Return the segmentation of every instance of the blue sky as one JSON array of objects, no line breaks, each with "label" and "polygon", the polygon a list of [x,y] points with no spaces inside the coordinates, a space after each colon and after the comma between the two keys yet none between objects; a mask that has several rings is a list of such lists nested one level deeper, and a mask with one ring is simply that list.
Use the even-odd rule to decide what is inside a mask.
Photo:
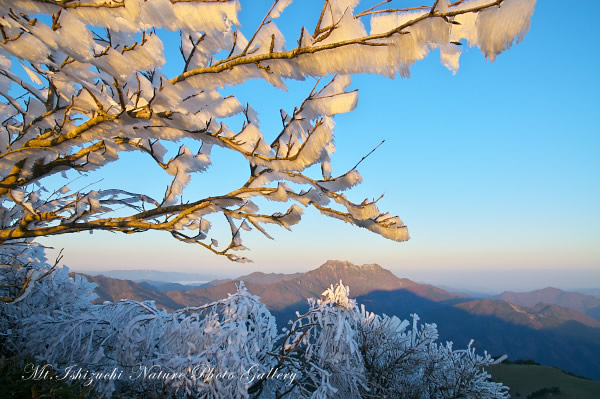
[{"label": "blue sky", "polygon": [[[232,276],[256,270],[268,272],[293,272],[313,269],[328,259],[342,259],[357,263],[378,263],[402,277],[463,288],[493,291],[539,288],[550,285],[566,288],[598,287],[600,280],[600,153],[598,53],[593,49],[595,15],[587,11],[593,2],[578,3],[577,10],[557,1],[541,0],[537,5],[528,36],[490,64],[475,47],[464,51],[456,76],[440,64],[437,50],[411,68],[411,79],[390,79],[369,75],[354,76],[352,87],[359,89],[359,103],[355,112],[336,116],[336,148],[333,173],[344,173],[382,140],[386,142],[359,167],[365,182],[347,195],[357,202],[384,194],[379,207],[401,217],[408,226],[412,240],[399,244],[306,209],[304,220],[290,232],[274,228],[270,230],[276,238],[273,242],[254,232],[246,235],[245,244],[254,263],[239,265],[223,260],[196,246],[177,242],[165,233],[148,233],[127,236],[108,233],[70,235],[46,239],[43,243],[65,249],[64,263],[76,270],[141,269],[192,271],[207,275]],[[291,111],[310,90],[315,81],[291,82],[286,93],[254,80],[234,93],[258,110],[263,133],[269,138],[277,134],[280,125],[279,108]],[[169,180],[145,159],[129,155],[100,171],[104,185],[127,187],[131,190],[154,184],[160,194]],[[210,172],[195,177],[184,198],[190,199],[207,193],[218,194],[235,187],[246,174],[245,162],[216,150]],[[291,43],[299,30],[293,27],[306,13],[299,7],[310,2],[296,2],[278,24],[283,32],[292,28]],[[263,11],[242,10],[242,29],[248,36]],[[177,44],[168,41],[168,54],[178,58]],[[119,176],[125,168],[130,180]]]}]

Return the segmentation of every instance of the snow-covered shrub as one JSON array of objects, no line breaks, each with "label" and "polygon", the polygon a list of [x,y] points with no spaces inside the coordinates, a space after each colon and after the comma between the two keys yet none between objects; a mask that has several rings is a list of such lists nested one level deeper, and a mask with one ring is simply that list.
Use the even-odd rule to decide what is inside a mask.
[{"label": "snow-covered shrub", "polygon": [[[290,322],[291,326],[280,348],[278,367],[284,370],[301,370],[292,397],[307,398],[421,398],[426,399],[463,397],[470,398],[502,399],[508,397],[507,388],[501,384],[489,381],[490,376],[484,368],[497,362],[486,353],[482,356],[476,354],[470,343],[466,350],[453,350],[452,343],[437,344],[438,332],[435,324],[418,325],[418,315],[413,315],[412,325],[409,321],[367,312],[363,306],[359,309],[355,301],[348,297],[349,289],[341,283],[324,291],[322,300],[309,299],[310,311]],[[277,385],[275,381],[269,381],[271,391]],[[279,392],[284,391],[280,383]]]},{"label": "snow-covered shrub", "polygon": [[[28,338],[28,348],[40,360],[47,361],[67,379],[84,379],[93,383],[98,393],[104,396],[146,394],[166,395],[170,397],[203,397],[210,398],[247,397],[249,383],[238,377],[253,367],[256,373],[268,371],[271,359],[267,354],[273,347],[276,330],[274,319],[263,305],[241,283],[237,292],[225,299],[199,307],[182,309],[172,313],[156,308],[153,302],[124,301],[89,306],[85,312],[75,313],[54,312],[50,314],[39,314],[26,320],[24,333]],[[93,377],[92,372],[113,374],[114,378]],[[89,371],[89,378],[77,376]]]},{"label": "snow-covered shrub", "polygon": [[363,357],[368,384],[368,392],[365,397],[414,398],[432,399],[441,398],[509,398],[506,387],[499,383],[489,381],[490,375],[483,369],[504,359],[494,360],[486,351],[483,356],[476,355],[471,341],[466,350],[454,350],[451,341],[445,344],[437,343],[438,333],[436,324],[418,325],[419,317],[413,313],[412,327],[407,329],[410,324],[406,319],[402,321],[395,316],[379,315],[368,312],[361,306],[362,321],[357,327],[361,353]]},{"label": "snow-covered shrub", "polygon": [[[308,398],[346,398],[357,397],[365,383],[364,367],[358,345],[356,326],[360,321],[355,301],[348,297],[348,288],[340,284],[335,287],[332,286],[323,293],[324,299],[309,298],[309,311],[303,315],[297,314],[297,318],[290,322],[290,327],[286,331],[279,348],[279,362],[277,366],[286,373],[299,372],[291,397]],[[273,390],[286,391],[277,381],[269,381],[266,391]]]},{"label": "snow-covered shrub", "polygon": [[98,296],[93,292],[97,284],[89,282],[80,275],[70,275],[67,266],[58,267],[47,264],[43,247],[33,242],[26,241],[1,246],[0,258],[0,296],[8,300],[0,302],[0,341],[2,345],[2,352],[0,356],[8,356],[12,354],[26,352],[30,342],[28,335],[23,331],[24,321],[43,315],[68,314],[75,316],[90,306],[91,301]]},{"label": "snow-covered shrub", "polygon": [[309,311],[292,321],[288,330],[277,337],[275,322],[267,308],[240,283],[237,292],[225,299],[202,306],[182,309],[172,313],[156,308],[153,302],[123,301],[98,305],[91,304],[93,286],[84,279],[69,277],[66,269],[61,268],[39,281],[37,290],[19,302],[4,304],[0,308],[4,315],[17,316],[10,332],[6,320],[2,325],[3,341],[12,351],[29,354],[51,365],[63,381],[89,385],[102,397],[139,395],[163,397],[244,398],[272,398],[286,396],[292,398],[442,398],[469,397],[502,399],[508,397],[505,386],[491,381],[483,368],[495,362],[488,354],[476,355],[470,344],[466,350],[453,350],[452,343],[440,344],[435,324],[418,325],[418,317],[413,315],[412,329],[408,321],[368,312],[349,297],[349,289],[341,283],[326,290],[322,299],[309,298]]}]

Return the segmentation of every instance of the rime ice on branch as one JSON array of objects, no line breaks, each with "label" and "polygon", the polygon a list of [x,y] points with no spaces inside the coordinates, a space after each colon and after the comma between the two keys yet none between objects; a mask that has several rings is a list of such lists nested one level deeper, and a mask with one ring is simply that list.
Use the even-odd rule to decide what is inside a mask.
[{"label": "rime ice on branch", "polygon": [[[0,0],[0,121],[0,244],[71,232],[105,230],[129,233],[162,229],[182,241],[196,243],[213,252],[241,262],[248,260],[233,253],[244,248],[240,231],[255,228],[270,238],[263,225],[274,224],[287,228],[299,222],[303,207],[315,207],[323,214],[354,224],[396,241],[408,240],[407,228],[400,219],[378,210],[375,201],[351,202],[343,192],[362,181],[356,168],[340,176],[331,176],[330,154],[335,150],[333,142],[334,115],[354,109],[358,93],[348,89],[351,73],[370,73],[408,76],[410,66],[436,47],[441,49],[441,62],[454,71],[463,45],[478,46],[489,60],[526,34],[535,0],[458,1],[450,4],[445,0],[410,9],[386,9],[389,1],[328,0],[315,13],[316,25],[303,27],[297,37],[284,37],[275,23],[291,0],[275,0],[262,21],[256,21],[256,30],[241,31],[238,20],[239,2],[234,0],[81,0]],[[151,159],[173,179],[161,198],[107,188],[70,192],[69,187],[44,187],[46,177],[67,171],[90,172],[118,159],[122,151],[133,151]],[[222,88],[241,84],[256,77],[283,89],[286,79],[322,78],[291,114],[282,110],[282,127],[280,132],[261,132],[252,106],[243,106],[235,97],[221,95]],[[217,145],[247,160],[250,172],[247,181],[238,189],[204,198],[183,199],[183,191],[194,172],[205,172],[211,163],[211,149]],[[178,76],[166,76],[163,71],[170,60],[165,59],[160,28],[179,32],[183,68]],[[208,235],[211,225],[205,217],[221,213],[231,229],[231,241],[220,248]],[[257,197],[291,204],[289,209],[263,215],[255,201]],[[182,146],[172,155],[163,144],[184,139],[196,144],[192,148]],[[239,130],[228,126],[226,119],[240,113],[247,119]],[[320,163],[321,176],[308,176],[307,167]],[[131,211],[127,214],[110,212],[123,207]],[[22,67],[26,74],[14,72]]]}]

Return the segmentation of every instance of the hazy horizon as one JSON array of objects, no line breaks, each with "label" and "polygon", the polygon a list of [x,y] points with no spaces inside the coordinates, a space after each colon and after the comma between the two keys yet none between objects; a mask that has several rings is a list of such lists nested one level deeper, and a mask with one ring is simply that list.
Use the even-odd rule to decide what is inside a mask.
[{"label": "hazy horizon", "polygon": [[[384,268],[393,272],[397,277],[409,279],[419,283],[429,284],[446,289],[452,289],[484,294],[498,294],[504,291],[525,292],[551,287],[567,291],[578,291],[594,289],[600,289],[600,270],[550,270],[520,269],[516,270],[522,278],[514,279],[509,271],[501,269],[491,270],[464,269],[440,270],[419,270],[412,268],[394,268],[379,264]],[[160,272],[166,274],[185,274],[199,281],[207,281],[219,279],[235,278],[255,272],[292,274],[299,272],[306,272],[317,268],[327,261],[294,270],[285,270],[253,268],[254,264],[247,265],[249,269],[215,273],[214,269],[202,270],[186,270],[137,268],[133,267],[94,269],[69,268],[73,271],[95,275],[107,272],[130,272],[135,271],[140,273],[138,279],[145,279],[141,272]],[[359,266],[363,265],[348,259],[335,259],[346,260]],[[183,284],[183,281],[173,281],[165,279],[164,281],[177,282]],[[125,279],[133,279],[132,276]]]}]

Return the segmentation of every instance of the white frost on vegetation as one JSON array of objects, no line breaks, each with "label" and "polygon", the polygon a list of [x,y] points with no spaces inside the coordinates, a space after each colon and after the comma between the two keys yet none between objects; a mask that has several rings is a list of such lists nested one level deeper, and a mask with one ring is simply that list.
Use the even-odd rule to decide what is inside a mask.
[{"label": "white frost on vegetation", "polygon": [[[69,274],[67,268],[59,268],[39,281],[35,292],[18,303],[0,305],[0,340],[6,353],[18,353],[46,361],[59,373],[64,373],[75,364],[86,370],[109,373],[115,369],[140,378],[89,378],[79,382],[89,385],[99,397],[136,396],[156,392],[175,398],[198,397],[215,398],[230,397],[271,399],[288,390],[294,398],[360,398],[368,394],[378,396],[435,398],[438,392],[450,393],[455,397],[508,398],[507,388],[490,380],[485,367],[503,360],[476,354],[471,342],[466,349],[454,350],[451,343],[439,344],[436,324],[418,325],[418,316],[412,314],[412,322],[369,312],[350,297],[349,287],[340,282],[327,288],[320,299],[310,298],[308,311],[289,322],[289,326],[278,336],[274,316],[240,281],[235,292],[222,300],[170,312],[157,308],[152,301],[140,302],[129,300],[91,304],[96,286],[77,274]],[[36,264],[35,269],[43,273],[48,267],[39,248],[31,247],[24,256]],[[238,378],[209,378],[210,369],[214,373],[225,370]],[[249,378],[251,369],[255,376],[265,375],[273,370],[286,378]],[[160,371],[165,378],[145,378]],[[1,276],[4,283],[10,277],[3,268]]]},{"label": "white frost on vegetation", "polygon": [[320,186],[330,191],[338,192],[347,190],[358,184],[362,183],[362,177],[357,170],[353,170],[339,177],[319,182]]},{"label": "white frost on vegetation", "polygon": [[497,54],[507,49],[512,45],[516,38],[517,42],[521,41],[529,30],[531,18],[533,14],[535,4],[535,0],[505,0],[499,8],[495,9],[488,9],[480,12],[477,19],[477,24],[478,44],[485,56],[493,61]]},{"label": "white frost on vegetation", "polygon": [[291,4],[293,0],[279,0],[273,9],[270,14],[270,17],[274,19],[279,17],[285,9],[286,8]]}]

